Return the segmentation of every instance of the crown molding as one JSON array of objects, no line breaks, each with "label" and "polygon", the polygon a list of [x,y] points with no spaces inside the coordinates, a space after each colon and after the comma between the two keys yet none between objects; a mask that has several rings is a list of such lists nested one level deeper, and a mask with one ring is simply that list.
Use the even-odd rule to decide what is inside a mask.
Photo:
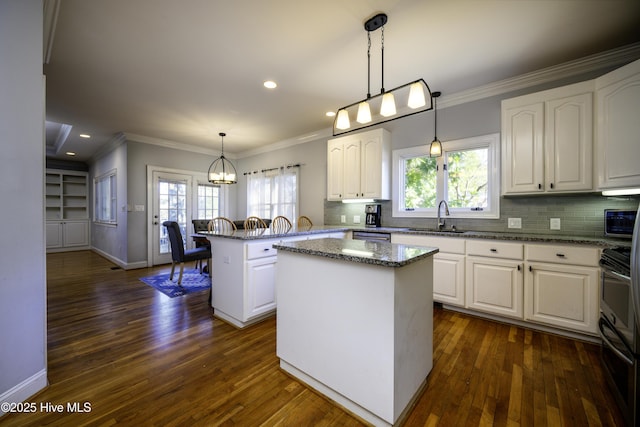
[{"label": "crown molding", "polygon": [[114,150],[120,146],[126,143],[126,138],[124,133],[120,132],[116,134],[105,144],[90,157],[88,162],[93,163]]},{"label": "crown molding", "polygon": [[[126,140],[136,142],[173,149],[178,150],[191,152],[213,156],[217,156],[220,151],[190,144],[175,142],[175,141],[135,134],[129,133],[124,133]],[[236,159],[233,154],[229,155],[228,153],[224,156],[231,159]]]},{"label": "crown molding", "polygon": [[563,63],[511,78],[502,80],[478,87],[444,96],[438,101],[438,108],[441,109],[519,90],[591,72],[610,67],[620,66],[640,58],[640,42],[629,45]]},{"label": "crown molding", "polygon": [[328,128],[320,130],[296,137],[284,140],[238,153],[237,158],[243,158],[265,153],[298,145],[303,144],[320,139],[323,139],[332,137],[332,128]]}]

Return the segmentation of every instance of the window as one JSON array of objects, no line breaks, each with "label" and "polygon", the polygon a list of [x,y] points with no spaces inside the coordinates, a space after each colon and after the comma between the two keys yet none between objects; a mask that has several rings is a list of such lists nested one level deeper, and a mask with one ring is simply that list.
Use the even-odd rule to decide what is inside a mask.
[{"label": "window", "polygon": [[249,176],[247,181],[248,201],[247,211],[249,216],[257,216],[263,218],[274,218],[275,216],[282,215],[292,220],[297,217],[298,207],[298,174],[297,169],[290,169],[279,168],[267,171]]},{"label": "window", "polygon": [[399,217],[437,217],[437,208],[440,200],[446,200],[452,217],[465,218],[483,217],[488,218],[499,218],[499,134],[482,136],[443,142],[443,156],[431,159],[428,154],[428,145],[393,151],[394,184],[393,205],[393,215]]},{"label": "window", "polygon": [[197,189],[197,214],[196,218],[201,219],[212,219],[221,215],[221,205],[220,201],[221,191],[220,186],[216,186],[209,184],[198,184]]},{"label": "window", "polygon": [[114,170],[95,178],[94,183],[95,187],[94,196],[95,200],[94,221],[99,223],[112,224],[116,224],[116,196],[117,192],[116,185],[116,171]]}]

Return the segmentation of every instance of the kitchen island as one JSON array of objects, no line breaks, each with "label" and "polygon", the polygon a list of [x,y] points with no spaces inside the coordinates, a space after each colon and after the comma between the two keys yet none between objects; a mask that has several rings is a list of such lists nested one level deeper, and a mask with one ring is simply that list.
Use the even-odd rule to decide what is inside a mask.
[{"label": "kitchen island", "polygon": [[433,363],[433,273],[432,255],[439,251],[435,248],[357,240],[322,238],[324,239],[279,243],[273,246],[278,250],[278,265],[276,270],[277,308],[277,351],[281,368],[369,423],[388,426],[400,423],[424,387]]},{"label": "kitchen island", "polygon": [[215,316],[239,328],[243,328],[273,315],[276,309],[275,278],[275,269],[277,262],[277,250],[272,247],[276,243],[321,238],[329,236],[343,238],[347,235],[348,229],[343,227],[317,226],[313,227],[294,227],[284,232],[277,232],[270,229],[240,230],[225,232],[202,232],[197,234],[205,237],[211,242],[212,258],[210,263],[212,274],[212,305]]}]

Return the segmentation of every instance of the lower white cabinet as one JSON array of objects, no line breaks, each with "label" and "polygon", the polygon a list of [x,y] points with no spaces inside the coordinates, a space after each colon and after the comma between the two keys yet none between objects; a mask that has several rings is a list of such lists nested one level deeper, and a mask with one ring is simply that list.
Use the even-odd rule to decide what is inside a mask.
[{"label": "lower white cabinet", "polygon": [[246,263],[247,291],[247,319],[273,310],[277,307],[276,306],[275,281],[275,272],[277,261],[277,256],[272,256],[248,261]]},{"label": "lower white cabinet", "polygon": [[581,247],[538,245],[526,245],[527,261],[525,276],[525,320],[566,329],[597,335],[597,325],[599,314],[599,273],[598,262],[600,250],[594,247]]},{"label": "lower white cabinet", "polygon": [[496,258],[468,256],[466,262],[466,308],[521,319],[523,318],[523,284],[522,261]]},{"label": "lower white cabinet", "polygon": [[464,307],[465,303],[465,240],[458,238],[451,238],[434,236],[399,234],[392,234],[392,243],[407,244],[439,248],[439,252],[433,256],[433,297],[434,301],[456,306]]},{"label": "lower white cabinet", "polygon": [[54,251],[58,250],[77,249],[89,246],[89,224],[87,220],[66,220],[62,221],[46,221],[46,249]]}]

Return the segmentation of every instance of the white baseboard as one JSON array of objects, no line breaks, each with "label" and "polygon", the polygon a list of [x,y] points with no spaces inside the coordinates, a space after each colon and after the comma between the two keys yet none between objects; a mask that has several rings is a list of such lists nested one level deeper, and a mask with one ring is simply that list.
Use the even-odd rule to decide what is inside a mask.
[{"label": "white baseboard", "polygon": [[[0,403],[18,403],[23,402],[48,386],[47,374],[47,370],[44,369],[0,395]],[[0,417],[2,417],[6,412],[0,409]],[[4,409],[4,405],[0,405]]]},{"label": "white baseboard", "polygon": [[112,255],[92,246],[91,250],[126,270],[130,270],[142,268],[146,268],[148,265],[147,261],[142,261],[134,263],[128,263],[113,256]]}]

